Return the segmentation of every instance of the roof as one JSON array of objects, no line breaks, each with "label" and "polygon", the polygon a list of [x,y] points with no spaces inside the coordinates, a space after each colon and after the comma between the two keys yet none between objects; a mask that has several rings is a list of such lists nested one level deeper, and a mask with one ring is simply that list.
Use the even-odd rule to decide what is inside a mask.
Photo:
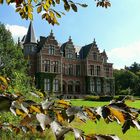
[{"label": "roof", "polygon": [[24,44],[33,43],[37,43],[36,40],[34,31],[33,26],[31,21],[30,23],[27,34],[25,40]]},{"label": "roof", "polygon": [[85,58],[87,57],[88,53],[90,50],[93,44],[93,43],[90,44],[82,47],[79,52],[80,58],[84,59]]},{"label": "roof", "polygon": [[94,39],[93,43],[83,46],[80,50],[79,53],[81,59],[85,59],[87,56],[91,48],[92,47],[96,47],[94,48],[98,49],[97,46],[95,39]]}]

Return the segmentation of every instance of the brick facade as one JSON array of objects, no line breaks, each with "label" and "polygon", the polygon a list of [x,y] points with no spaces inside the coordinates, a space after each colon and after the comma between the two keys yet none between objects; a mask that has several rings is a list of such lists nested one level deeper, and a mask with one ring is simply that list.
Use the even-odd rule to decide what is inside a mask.
[{"label": "brick facade", "polygon": [[[88,94],[93,95],[114,95],[114,85],[113,70],[112,63],[108,63],[107,60],[108,59],[105,50],[101,54],[95,41],[89,45],[83,46],[77,56],[76,49],[71,38],[65,43],[61,45],[58,43],[51,30],[50,36],[46,37],[40,37],[40,41],[36,42],[35,40],[31,42],[30,41],[26,42],[23,41],[23,46],[25,58],[29,59],[30,70],[29,74],[33,77],[36,76],[36,85],[37,87],[47,91],[48,93],[63,94],[66,98],[75,97],[81,97]],[[28,32],[25,38],[29,37]],[[32,35],[32,33],[29,34]]]}]

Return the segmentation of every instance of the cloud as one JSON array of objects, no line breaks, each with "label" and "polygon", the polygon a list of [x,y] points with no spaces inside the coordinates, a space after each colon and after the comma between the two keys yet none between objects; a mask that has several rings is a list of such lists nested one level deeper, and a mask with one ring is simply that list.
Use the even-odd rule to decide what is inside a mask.
[{"label": "cloud", "polygon": [[16,42],[19,36],[21,40],[22,38],[27,32],[27,28],[23,26],[16,25],[12,25],[6,24],[6,29],[7,29],[11,32],[13,37]]},{"label": "cloud", "polygon": [[119,68],[124,68],[125,64],[127,66],[129,66],[135,62],[139,63],[140,59],[140,39],[139,41],[131,43],[131,44],[116,48],[114,48],[107,52],[108,58],[109,56],[109,61],[114,63],[114,68],[121,69]]}]

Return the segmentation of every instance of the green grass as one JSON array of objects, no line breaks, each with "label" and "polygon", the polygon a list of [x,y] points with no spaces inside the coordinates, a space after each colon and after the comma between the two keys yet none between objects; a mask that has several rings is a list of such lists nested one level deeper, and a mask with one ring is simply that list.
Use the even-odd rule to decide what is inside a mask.
[{"label": "green grass", "polygon": [[[96,133],[97,134],[114,134],[118,136],[122,140],[139,140],[140,138],[140,131],[135,128],[131,128],[124,134],[123,134],[121,129],[121,125],[119,125],[115,122],[107,124],[103,121],[105,120],[100,120],[100,121],[96,123],[98,124],[91,122],[93,121],[89,121],[85,124],[77,123],[74,124],[74,126],[81,129],[85,131],[86,134]],[[103,102],[91,101],[75,100],[71,100],[72,105],[76,106],[80,106],[84,105],[82,106],[94,107],[106,105],[110,102]],[[140,101],[134,101],[136,102],[128,101],[125,103],[129,106],[133,107],[140,108]],[[72,140],[69,136],[68,139],[68,140]]]}]

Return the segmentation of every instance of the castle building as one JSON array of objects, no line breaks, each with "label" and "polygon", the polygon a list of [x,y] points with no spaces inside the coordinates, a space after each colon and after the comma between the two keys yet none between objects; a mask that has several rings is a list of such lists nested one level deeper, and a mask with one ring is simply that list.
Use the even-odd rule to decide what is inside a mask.
[{"label": "castle building", "polygon": [[76,49],[70,36],[68,41],[61,45],[60,46],[58,42],[55,38],[53,32],[51,31],[50,35],[46,37],[40,36],[40,40],[36,42],[33,26],[31,21],[28,30],[27,35],[23,37],[22,42],[23,46],[23,50],[25,58],[28,59],[29,67],[30,67],[29,74],[33,77],[35,77],[35,81],[37,88],[44,90],[51,94],[52,93],[60,95],[64,94],[64,97],[70,98],[77,97],[81,97],[85,95],[114,95],[114,85],[113,68],[113,64],[107,62],[108,58],[105,51],[101,52],[99,50],[95,40],[91,44],[83,46],[80,50],[77,56]]}]

